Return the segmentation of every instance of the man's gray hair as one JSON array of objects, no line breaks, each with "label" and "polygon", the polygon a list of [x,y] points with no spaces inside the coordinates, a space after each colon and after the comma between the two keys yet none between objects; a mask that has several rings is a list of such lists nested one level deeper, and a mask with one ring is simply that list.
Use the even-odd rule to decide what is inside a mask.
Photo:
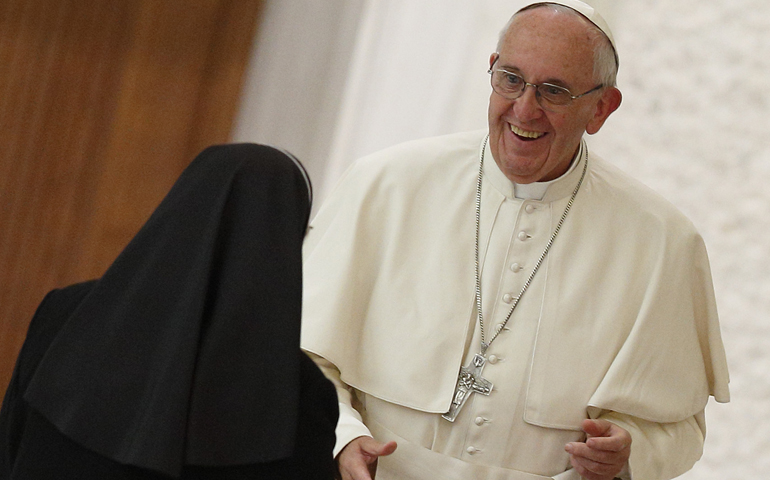
[{"label": "man's gray hair", "polygon": [[606,34],[592,22],[580,13],[573,9],[563,5],[552,3],[538,3],[521,9],[510,18],[500,33],[496,51],[499,53],[503,45],[506,36],[514,20],[520,13],[537,8],[545,7],[549,7],[559,12],[575,15],[583,21],[590,27],[589,31],[594,53],[594,64],[593,66],[594,78],[596,82],[606,87],[615,87],[617,83],[618,64],[615,50]]}]

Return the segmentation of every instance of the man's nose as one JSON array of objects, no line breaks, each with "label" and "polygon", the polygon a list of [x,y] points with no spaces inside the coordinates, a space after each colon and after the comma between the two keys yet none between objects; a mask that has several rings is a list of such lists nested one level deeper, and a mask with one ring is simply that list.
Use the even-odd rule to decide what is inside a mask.
[{"label": "man's nose", "polygon": [[527,83],[521,96],[514,101],[513,106],[514,112],[517,118],[521,121],[526,121],[533,120],[540,117],[543,113],[542,109],[538,101],[537,94],[537,88]]}]

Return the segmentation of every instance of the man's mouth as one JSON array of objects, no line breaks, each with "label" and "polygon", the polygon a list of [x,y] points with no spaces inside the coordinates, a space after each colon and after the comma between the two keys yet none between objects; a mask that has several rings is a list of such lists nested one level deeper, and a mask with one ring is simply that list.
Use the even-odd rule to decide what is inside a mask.
[{"label": "man's mouth", "polygon": [[512,124],[510,124],[510,129],[515,135],[523,140],[528,141],[535,140],[545,135],[545,132],[540,132],[526,131],[519,128]]}]

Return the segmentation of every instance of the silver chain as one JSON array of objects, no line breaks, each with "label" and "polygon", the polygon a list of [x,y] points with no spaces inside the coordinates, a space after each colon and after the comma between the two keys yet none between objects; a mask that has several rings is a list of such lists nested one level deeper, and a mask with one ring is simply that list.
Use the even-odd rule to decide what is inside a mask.
[{"label": "silver chain", "polygon": [[511,317],[521,298],[529,287],[535,275],[542,264],[555,240],[568,214],[585,177],[588,163],[587,145],[583,148],[585,160],[581,177],[575,188],[567,205],[544,250],[540,256],[527,280],[517,296],[513,300],[512,305],[504,321],[492,337],[489,342],[485,342],[485,335],[481,303],[481,289],[479,253],[480,247],[480,222],[482,182],[484,158],[486,147],[489,140],[488,134],[482,147],[477,185],[476,200],[476,224],[475,247],[475,269],[476,291],[476,302],[477,316],[481,334],[481,352],[484,356],[487,349],[507,324]]}]

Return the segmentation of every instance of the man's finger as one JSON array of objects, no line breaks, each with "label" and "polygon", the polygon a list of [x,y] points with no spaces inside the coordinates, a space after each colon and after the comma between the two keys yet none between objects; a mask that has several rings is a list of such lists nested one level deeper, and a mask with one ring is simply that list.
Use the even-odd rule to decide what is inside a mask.
[{"label": "man's finger", "polygon": [[564,449],[573,456],[590,460],[594,462],[605,464],[613,464],[617,463],[619,458],[622,459],[626,457],[619,452],[608,451],[592,448],[583,443],[574,442],[569,444]]},{"label": "man's finger", "polygon": [[612,452],[621,452],[628,448],[631,444],[631,438],[629,433],[620,427],[608,421],[596,419],[598,420],[584,420],[582,427],[587,435],[586,445],[590,448],[600,450]]},{"label": "man's finger", "polygon": [[606,420],[598,419],[587,419],[583,421],[581,426],[583,430],[588,436],[589,438],[594,437],[600,437],[609,436],[613,425],[612,423]]},{"label": "man's finger", "polygon": [[597,450],[616,453],[621,452],[629,448],[631,442],[630,438],[627,439],[621,436],[613,436],[611,437],[594,437],[586,440],[586,444],[589,448]]},{"label": "man's finger", "polygon": [[631,446],[631,438],[628,431],[606,420],[586,420],[581,424],[587,436],[586,442],[572,442],[565,445],[565,449],[570,455],[570,462],[580,475],[589,480],[601,480],[612,478],[621,471],[630,456]]},{"label": "man's finger", "polygon": [[607,465],[599,464],[575,457],[571,457],[570,462],[574,469],[580,474],[581,478],[588,480],[613,478],[618,471],[617,468]]}]

